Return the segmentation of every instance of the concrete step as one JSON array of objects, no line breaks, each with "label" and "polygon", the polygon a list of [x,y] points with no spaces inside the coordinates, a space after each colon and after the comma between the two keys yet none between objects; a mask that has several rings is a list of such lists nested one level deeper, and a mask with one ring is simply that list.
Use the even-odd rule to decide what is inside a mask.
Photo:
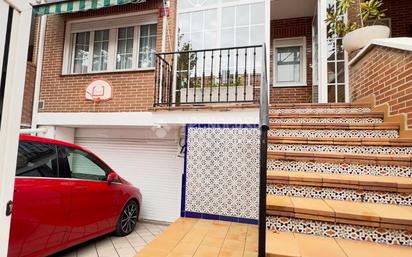
[{"label": "concrete step", "polygon": [[412,154],[412,139],[402,139],[398,138],[394,139],[366,138],[316,138],[294,137],[268,137],[268,149],[272,151],[305,152],[328,152],[349,153],[382,154],[386,154],[397,155],[395,154],[405,155]]},{"label": "concrete step", "polygon": [[302,144],[298,143],[294,144],[277,144],[269,143],[268,150],[272,151],[295,152],[301,152],[324,153],[328,153],[332,152],[339,153],[367,154],[386,155],[390,154],[394,155],[397,154],[404,155],[408,155],[412,154],[412,147],[402,147],[380,146],[362,146],[340,145],[322,145]]},{"label": "concrete step", "polygon": [[380,233],[391,237],[391,242],[395,242],[400,245],[412,245],[412,240],[411,236],[412,228],[412,207],[387,204],[363,203],[357,202],[317,199],[283,196],[278,196],[268,195],[266,210],[268,216],[267,221],[267,226],[273,230],[288,232],[300,232],[299,230],[310,232],[309,234],[322,234],[331,229],[330,234],[337,238],[356,239],[357,236],[345,235],[344,231],[359,230],[360,236],[369,236],[373,241],[380,242],[384,242],[379,237]]},{"label": "concrete step", "polygon": [[269,257],[408,257],[412,256],[412,247],[399,246],[393,245],[392,246],[379,244],[368,242],[351,240],[330,238],[325,236],[320,236],[308,235],[296,233],[269,231],[269,229],[266,234],[266,256]]},{"label": "concrete step", "polygon": [[303,197],[336,200],[343,200],[361,202],[366,202],[388,204],[394,204],[412,206],[412,178],[400,177],[368,176],[332,174],[323,173],[303,172],[273,171],[268,171],[267,182],[267,193],[272,195],[285,196]]},{"label": "concrete step", "polygon": [[403,166],[398,162],[399,165],[393,165],[392,161],[385,162],[371,161],[366,162],[362,160],[348,159],[339,160],[339,161],[331,159],[312,159],[302,158],[298,156],[290,156],[286,157],[275,157],[278,159],[268,159],[268,165],[267,163],[268,170],[290,171],[294,172],[299,171],[306,171],[332,174],[363,175],[380,176],[403,177],[412,177],[412,168],[407,161]]},{"label": "concrete step", "polygon": [[351,124],[378,124],[383,123],[383,119],[381,118],[360,118],[354,117],[356,118],[346,117],[333,118],[325,117],[270,117],[269,121],[271,122],[269,123],[286,123],[293,124],[291,123],[299,124],[303,124],[307,123],[311,124],[316,123],[314,124],[321,123],[321,124],[328,123],[337,123],[342,124],[346,123]]},{"label": "concrete step", "polygon": [[338,104],[276,104],[270,106],[270,114],[281,113],[352,113],[367,112],[371,112],[370,105],[364,104],[349,104],[342,103]]},{"label": "concrete step", "polygon": [[320,138],[295,137],[294,137],[269,137],[268,142],[272,144],[292,144],[315,145],[348,145],[353,146],[381,146],[404,147],[412,147],[412,139],[406,139],[396,138],[392,139],[378,138],[374,139],[374,138],[330,138],[326,137]]},{"label": "concrete step", "polygon": [[384,117],[383,113],[377,112],[360,112],[358,113],[278,113],[270,114],[269,118],[271,123],[280,124],[320,124],[330,123],[339,124],[379,124],[383,123],[383,119]]},{"label": "concrete step", "polygon": [[399,138],[399,125],[391,123],[373,124],[354,124],[330,123],[308,124],[295,124],[287,123],[281,124],[271,123],[268,135],[270,137],[296,137],[303,138],[301,137],[310,138],[383,138],[388,139]]},{"label": "concrete step", "polygon": [[268,160],[295,160],[312,161],[328,163],[345,163],[349,164],[353,163],[362,164],[378,164],[396,166],[403,166],[412,167],[412,155],[408,154],[404,155],[384,155],[368,154],[329,152],[316,152],[306,151],[296,152],[274,151],[268,151]]}]

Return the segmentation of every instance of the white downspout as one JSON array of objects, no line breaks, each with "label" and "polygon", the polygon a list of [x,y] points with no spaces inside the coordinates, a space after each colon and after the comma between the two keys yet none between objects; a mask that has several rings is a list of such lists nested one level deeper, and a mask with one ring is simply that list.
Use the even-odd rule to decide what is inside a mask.
[{"label": "white downspout", "polygon": [[[163,22],[162,33],[161,52],[162,53],[164,53],[166,50],[166,41],[167,25],[168,21],[167,12],[170,11],[166,8],[169,8],[169,2],[168,0],[164,0],[163,3],[163,19],[162,24]],[[160,63],[159,86],[159,103],[162,103],[163,87],[162,88],[163,80],[163,62]]]},{"label": "white downspout", "polygon": [[319,75],[318,76],[318,103],[328,103],[328,83],[327,56],[327,27],[325,22],[326,18],[326,14],[327,6],[326,0],[318,0],[318,48],[319,46],[318,55],[319,55],[318,68]]},{"label": "white downspout", "polygon": [[35,86],[33,100],[32,117],[32,121],[31,128],[33,129],[37,129],[38,115],[39,105],[40,91],[42,75],[43,58],[44,52],[44,46],[46,30],[47,17],[48,16],[44,15],[40,17],[40,31],[38,44],[38,48],[36,64],[36,69]]}]

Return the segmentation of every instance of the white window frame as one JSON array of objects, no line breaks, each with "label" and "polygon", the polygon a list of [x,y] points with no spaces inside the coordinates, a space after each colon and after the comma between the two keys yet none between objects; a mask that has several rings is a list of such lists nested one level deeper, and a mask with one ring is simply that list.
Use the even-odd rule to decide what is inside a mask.
[{"label": "white window frame", "polygon": [[[300,87],[307,86],[307,62],[306,37],[292,37],[294,38],[289,38],[275,39],[273,42],[273,50],[274,48],[273,55],[273,87]],[[300,63],[301,68],[300,70],[301,74],[300,75],[301,81],[294,83],[284,82],[286,83],[277,83],[277,49],[282,47],[301,47],[301,65]]]},{"label": "white window frame", "polygon": [[[154,70],[156,67],[138,68],[139,58],[138,50],[140,46],[140,27],[144,25],[158,24],[156,11],[147,11],[145,12],[134,13],[128,14],[116,15],[94,18],[81,19],[67,22],[66,26],[65,35],[63,59],[62,71],[62,75],[75,75],[88,74],[111,73],[134,71],[141,71]],[[134,27],[133,58],[131,69],[116,69],[116,60],[118,35],[118,28]],[[94,32],[100,30],[109,30],[108,62],[107,66],[107,70],[101,71],[92,71],[93,48],[94,42]],[[73,73],[75,40],[75,34],[81,32],[90,32],[89,44],[90,44],[89,50],[88,67],[86,73]],[[98,24],[98,27],[91,26],[90,23]],[[120,22],[115,22],[120,20]]]},{"label": "white window frame", "polygon": [[[247,5],[257,4],[262,3],[266,3],[268,0],[236,0],[238,1],[226,2],[228,3],[219,1],[215,4],[207,5],[209,6],[194,7],[182,9],[177,8],[177,14],[176,23],[175,27],[177,32],[179,28],[179,23],[180,15],[187,14],[191,15],[191,13],[196,12],[203,12],[211,10],[217,10],[217,15],[216,38],[217,44],[215,48],[221,47],[221,35],[222,29],[221,25],[222,21],[223,9],[230,7],[234,7],[236,8],[240,6]],[[242,27],[247,27],[250,29],[255,26],[259,26],[263,25],[266,29],[267,25],[266,21],[260,24],[255,24],[251,25],[250,21],[252,18],[249,12],[249,25],[239,26]],[[178,41],[179,33],[175,33],[175,49],[179,50]],[[234,40],[236,43],[236,27],[237,26],[233,27],[235,31],[234,36]],[[204,37],[205,32],[211,30],[201,30]],[[236,23],[236,11],[235,13],[235,25]],[[248,42],[252,41],[250,37]],[[248,11],[251,12],[251,10]]]}]

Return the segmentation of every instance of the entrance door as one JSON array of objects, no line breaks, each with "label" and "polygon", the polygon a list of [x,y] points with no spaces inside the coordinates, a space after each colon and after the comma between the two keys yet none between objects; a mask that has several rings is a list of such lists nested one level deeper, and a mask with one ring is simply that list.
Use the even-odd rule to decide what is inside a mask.
[{"label": "entrance door", "polygon": [[14,179],[16,166],[18,143],[18,138],[21,115],[27,58],[32,10],[31,6],[28,1],[14,0],[0,0],[0,143],[0,226],[2,231],[0,234],[0,257],[6,257],[8,249],[9,233],[11,218],[10,214],[11,201],[13,197]]}]

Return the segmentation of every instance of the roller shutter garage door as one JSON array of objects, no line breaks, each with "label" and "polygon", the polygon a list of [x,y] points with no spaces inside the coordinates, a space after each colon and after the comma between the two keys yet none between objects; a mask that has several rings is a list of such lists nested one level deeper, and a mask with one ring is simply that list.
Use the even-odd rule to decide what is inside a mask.
[{"label": "roller shutter garage door", "polygon": [[76,137],[74,142],[90,150],[96,154],[112,167],[118,174],[140,189],[143,197],[143,202],[141,210],[141,218],[145,219],[171,222],[180,216],[181,183],[182,165],[182,159],[178,157],[178,149],[175,140],[162,140],[158,141],[152,140],[119,139],[81,138]]}]

